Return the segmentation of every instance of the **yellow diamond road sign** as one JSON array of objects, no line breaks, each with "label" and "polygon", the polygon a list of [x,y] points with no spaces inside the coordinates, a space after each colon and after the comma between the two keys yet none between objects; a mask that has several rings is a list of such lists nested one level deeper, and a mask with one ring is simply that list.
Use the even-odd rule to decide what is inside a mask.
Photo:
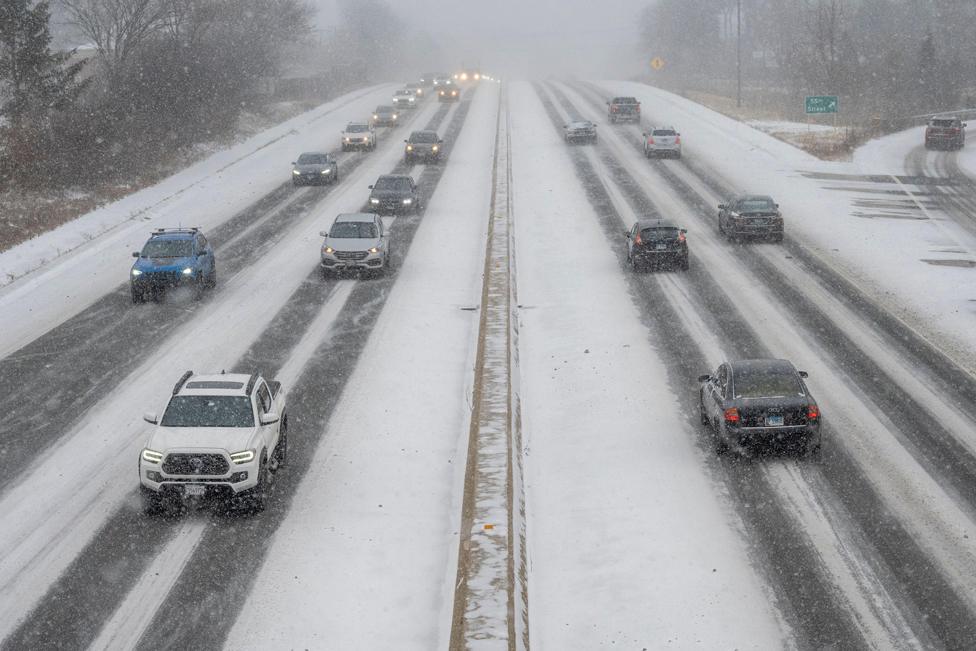
[{"label": "yellow diamond road sign", "polygon": [[650,63],[651,67],[655,70],[660,70],[664,65],[664,60],[659,57],[654,57]]}]

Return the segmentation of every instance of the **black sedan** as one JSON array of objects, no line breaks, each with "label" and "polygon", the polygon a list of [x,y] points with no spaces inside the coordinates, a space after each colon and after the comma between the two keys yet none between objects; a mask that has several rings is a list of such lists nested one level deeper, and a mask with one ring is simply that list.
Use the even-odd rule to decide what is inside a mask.
[{"label": "black sedan", "polygon": [[381,175],[374,184],[368,187],[371,191],[366,211],[381,214],[401,214],[408,213],[417,214],[421,209],[420,189],[410,175]]},{"label": "black sedan", "polygon": [[596,143],[598,138],[597,133],[597,125],[589,121],[574,121],[564,125],[564,140],[568,143]]},{"label": "black sedan", "polygon": [[763,195],[738,195],[719,205],[718,222],[719,231],[729,239],[744,237],[760,237],[769,238],[776,242],[783,241],[784,225],[778,204],[770,197]]},{"label": "black sedan", "polygon": [[665,265],[676,266],[685,271],[689,269],[689,251],[686,235],[686,231],[669,220],[663,219],[649,219],[636,222],[629,231],[624,231],[627,241],[627,261],[635,271],[649,267]]},{"label": "black sedan", "polygon": [[752,359],[722,363],[714,374],[700,376],[700,415],[702,424],[712,428],[717,438],[717,449],[720,454],[732,447],[738,451],[753,451],[766,447],[777,446],[797,449],[810,456],[819,456],[821,445],[821,416],[817,403],[805,385],[806,372],[798,371],[790,361],[778,359]]}]

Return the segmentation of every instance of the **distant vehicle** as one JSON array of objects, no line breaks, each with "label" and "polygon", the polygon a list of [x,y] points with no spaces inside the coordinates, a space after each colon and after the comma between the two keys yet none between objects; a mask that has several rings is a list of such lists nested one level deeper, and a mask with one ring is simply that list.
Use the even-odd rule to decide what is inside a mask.
[{"label": "distant vehicle", "polygon": [[162,228],[154,230],[142,250],[131,253],[136,260],[130,270],[130,284],[132,303],[143,303],[148,297],[155,300],[167,289],[177,287],[192,287],[199,298],[205,288],[216,287],[216,270],[215,257],[212,247],[200,229],[194,228]]},{"label": "distant vehicle", "polygon": [[347,151],[351,149],[361,149],[369,151],[375,149],[376,145],[376,133],[372,126],[367,122],[349,122],[341,134],[341,143],[342,151]]},{"label": "distant vehicle", "polygon": [[157,512],[172,504],[179,506],[188,498],[209,498],[247,507],[254,511],[263,511],[270,496],[271,478],[285,463],[287,454],[287,421],[285,392],[278,382],[267,381],[258,374],[231,374],[195,375],[188,370],[176,384],[160,419],[154,412],[146,413],[144,420],[156,426],[139,456],[139,478],[144,507],[148,513]]},{"label": "distant vehicle", "polygon": [[373,126],[387,126],[392,127],[397,125],[398,114],[394,106],[382,105],[376,108],[372,116],[372,122]]},{"label": "distant vehicle", "polygon": [[719,205],[718,222],[719,231],[729,239],[744,237],[759,237],[768,238],[776,242],[782,242],[784,235],[784,222],[778,206],[771,197],[763,195],[738,195]]},{"label": "distant vehicle", "polygon": [[644,154],[647,158],[664,156],[666,157],[681,158],[682,152],[680,134],[672,127],[653,127],[651,130],[643,133],[644,142],[643,143]]},{"label": "distant vehicle", "polygon": [[615,97],[607,102],[608,110],[608,116],[611,123],[627,121],[632,121],[639,122],[641,117],[641,107],[640,102],[633,97]]},{"label": "distant vehicle", "polygon": [[666,265],[676,266],[685,271],[689,270],[689,250],[686,237],[686,231],[667,219],[649,219],[636,222],[629,231],[624,231],[627,241],[627,261],[635,271],[650,267]]},{"label": "distant vehicle", "polygon": [[321,260],[320,264],[323,274],[335,273],[352,269],[382,271],[389,268],[390,255],[388,235],[384,227],[382,218],[373,213],[338,214],[329,232],[324,230],[319,234],[325,238],[321,249]]},{"label": "distant vehicle", "polygon": [[422,75],[420,79],[420,84],[424,87],[431,87],[435,85],[434,83],[435,77],[437,77],[439,73],[427,72]]},{"label": "distant vehicle", "polygon": [[451,76],[445,73],[437,73],[433,79],[433,86],[438,87],[452,85],[453,81]]},{"label": "distant vehicle", "polygon": [[300,155],[297,162],[292,162],[293,167],[292,176],[293,185],[315,185],[339,182],[339,163],[330,154],[321,152],[307,152]]},{"label": "distant vehicle", "polygon": [[598,138],[597,133],[597,125],[589,121],[575,121],[567,123],[563,126],[564,140],[568,143],[596,143]]},{"label": "distant vehicle", "polygon": [[960,118],[949,116],[936,116],[929,120],[925,132],[925,149],[962,149],[965,144],[965,128],[967,124],[962,122]]},{"label": "distant vehicle", "polygon": [[413,91],[418,98],[422,98],[425,94],[425,89],[423,85],[419,83],[407,83],[405,88]]},{"label": "distant vehicle", "polygon": [[444,85],[438,89],[438,102],[458,101],[460,97],[460,90],[452,84]]},{"label": "distant vehicle", "polygon": [[770,446],[790,446],[810,456],[819,456],[822,440],[820,428],[822,418],[818,405],[805,384],[806,372],[798,371],[790,361],[779,359],[751,359],[722,363],[714,374],[700,376],[700,416],[702,424],[711,427],[717,438],[717,450],[721,455],[731,447],[738,451],[753,451]]},{"label": "distant vehicle", "polygon": [[462,69],[453,75],[453,77],[456,81],[463,82],[471,81],[476,82],[481,80],[482,76],[479,70],[475,68],[468,68],[462,65]]},{"label": "distant vehicle", "polygon": [[398,214],[407,213],[417,213],[421,208],[419,189],[411,176],[407,175],[384,175],[379,177],[375,184],[369,186],[371,193],[369,199],[369,207],[377,212]]},{"label": "distant vehicle", "polygon": [[393,103],[395,107],[399,109],[406,108],[414,108],[417,104],[418,99],[415,91],[408,88],[404,88],[396,91],[393,97]]},{"label": "distant vehicle", "polygon": [[441,147],[442,141],[436,131],[430,130],[413,131],[409,138],[404,141],[406,143],[404,155],[405,162],[410,163],[417,159],[432,161],[439,161],[441,154]]}]

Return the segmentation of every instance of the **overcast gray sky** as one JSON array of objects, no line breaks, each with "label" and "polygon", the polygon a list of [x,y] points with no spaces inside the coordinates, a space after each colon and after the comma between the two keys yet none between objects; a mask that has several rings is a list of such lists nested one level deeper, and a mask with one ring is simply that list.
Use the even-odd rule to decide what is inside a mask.
[{"label": "overcast gray sky", "polygon": [[[434,35],[451,35],[440,40],[450,60],[442,63],[446,67],[478,63],[485,70],[509,77],[575,73],[588,76],[613,71],[618,78],[636,72],[640,65],[635,59],[638,34],[637,19],[641,9],[652,0],[388,0],[389,6],[411,24]],[[335,0],[312,0],[320,9],[319,25],[326,26],[335,23]]]}]

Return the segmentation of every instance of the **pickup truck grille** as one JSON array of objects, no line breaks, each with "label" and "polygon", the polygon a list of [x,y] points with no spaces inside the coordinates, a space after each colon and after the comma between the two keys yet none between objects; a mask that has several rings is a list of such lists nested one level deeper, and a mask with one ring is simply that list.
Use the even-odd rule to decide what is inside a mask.
[{"label": "pickup truck grille", "polygon": [[195,454],[178,453],[167,455],[161,468],[168,475],[226,475],[229,471],[229,464],[224,456],[217,454]]}]

